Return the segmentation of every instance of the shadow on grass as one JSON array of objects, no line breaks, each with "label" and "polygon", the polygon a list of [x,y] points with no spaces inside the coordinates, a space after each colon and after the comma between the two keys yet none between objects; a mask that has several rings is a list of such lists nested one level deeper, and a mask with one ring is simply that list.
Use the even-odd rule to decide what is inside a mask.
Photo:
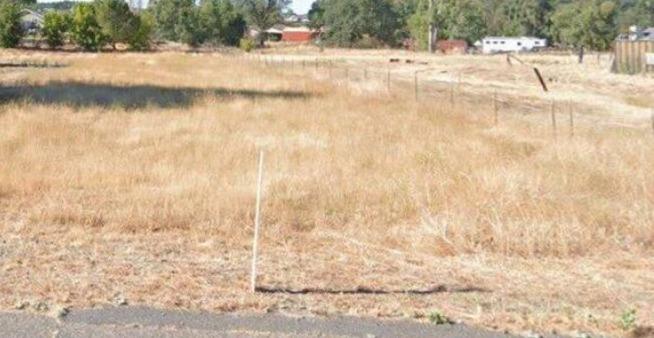
[{"label": "shadow on grass", "polygon": [[373,295],[408,294],[411,295],[425,295],[441,293],[487,293],[491,290],[475,287],[455,287],[443,285],[440,285],[435,287],[424,289],[391,290],[379,289],[374,289],[363,287],[359,287],[352,289],[337,289],[315,288],[294,289],[271,287],[257,287],[256,292],[275,294],[293,294],[297,295],[306,294],[350,295],[364,294]]},{"label": "shadow on grass", "polygon": [[26,62],[0,62],[0,68],[60,68],[67,67],[67,65],[61,64],[38,63]]},{"label": "shadow on grass", "polygon": [[109,108],[116,107],[131,110],[152,106],[163,108],[182,108],[191,106],[198,98],[208,95],[226,99],[241,97],[252,99],[277,98],[284,99],[307,99],[313,94],[297,91],[267,91],[240,89],[216,88],[169,87],[150,85],[130,85],[94,84],[75,82],[51,82],[43,85],[32,85],[24,84],[12,86],[0,86],[0,103],[25,101],[39,104],[52,105],[66,105],[78,108],[91,107],[100,107]]}]

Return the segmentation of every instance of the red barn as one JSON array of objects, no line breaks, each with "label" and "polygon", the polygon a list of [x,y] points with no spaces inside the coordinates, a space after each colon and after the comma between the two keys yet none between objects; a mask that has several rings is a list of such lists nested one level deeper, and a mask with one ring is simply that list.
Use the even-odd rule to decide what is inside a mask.
[{"label": "red barn", "polygon": [[282,41],[287,42],[309,42],[318,37],[318,33],[314,30],[309,29],[311,28],[305,27],[285,27],[282,33]]}]

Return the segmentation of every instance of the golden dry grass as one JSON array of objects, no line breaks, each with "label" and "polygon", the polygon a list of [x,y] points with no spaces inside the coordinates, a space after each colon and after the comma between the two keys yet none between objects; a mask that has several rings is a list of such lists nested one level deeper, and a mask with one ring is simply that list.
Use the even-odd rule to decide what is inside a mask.
[{"label": "golden dry grass", "polygon": [[[0,269],[3,273],[0,306],[7,307],[30,298],[79,307],[110,300],[118,293],[137,303],[218,310],[285,309],[302,312],[421,317],[439,307],[455,318],[497,329],[576,330],[620,334],[617,322],[622,311],[635,306],[642,326],[654,325],[654,263],[651,249],[654,239],[654,134],[646,128],[601,127],[580,119],[573,138],[569,137],[566,122],[560,122],[557,139],[553,137],[547,110],[526,117],[511,110],[510,100],[496,127],[491,106],[483,93],[459,93],[454,105],[426,97],[416,104],[410,82],[398,82],[389,96],[382,79],[366,81],[329,78],[326,70],[285,65],[269,66],[239,55],[165,53],[104,55],[1,53],[0,58],[46,60],[68,64],[64,68],[0,69],[0,221]],[[411,290],[446,284],[453,292],[424,295],[246,294],[248,248],[252,221],[257,149],[266,150],[262,284],[294,288]],[[473,292],[455,292],[460,287],[480,288]]]}]

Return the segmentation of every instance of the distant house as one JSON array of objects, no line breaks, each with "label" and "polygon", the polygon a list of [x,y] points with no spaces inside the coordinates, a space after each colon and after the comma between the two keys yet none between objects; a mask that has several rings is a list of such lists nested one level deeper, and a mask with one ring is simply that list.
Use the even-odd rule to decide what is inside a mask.
[{"label": "distant house", "polygon": [[287,42],[309,42],[313,40],[319,36],[317,31],[305,26],[301,26],[299,27],[284,27],[282,35],[282,41]]},{"label": "distant house", "polygon": [[23,9],[21,13],[21,20],[20,18],[22,28],[29,33],[33,32],[40,29],[43,25],[44,18],[42,14],[36,12],[29,9]]},{"label": "distant house", "polygon": [[265,31],[268,40],[277,41],[281,41],[283,36],[283,32],[286,26],[282,25],[276,25]]},{"label": "distant house", "polygon": [[487,37],[481,40],[481,46],[483,53],[490,54],[494,53],[517,52],[525,52],[532,51],[547,47],[547,40],[533,37]]},{"label": "distant house", "polygon": [[631,26],[628,33],[624,34],[620,34],[616,40],[640,41],[654,41],[654,27],[644,28],[636,26]]}]

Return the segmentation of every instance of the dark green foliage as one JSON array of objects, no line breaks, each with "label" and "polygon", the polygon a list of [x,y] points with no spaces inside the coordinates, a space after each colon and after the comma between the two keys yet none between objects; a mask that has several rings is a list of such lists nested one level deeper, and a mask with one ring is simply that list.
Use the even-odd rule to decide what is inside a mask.
[{"label": "dark green foliage", "polygon": [[604,50],[609,48],[617,33],[616,22],[617,9],[615,2],[608,0],[587,0],[568,4],[561,6],[552,17],[552,25],[551,32],[554,40],[566,46],[579,47],[585,47],[593,49]]},{"label": "dark green foliage", "polygon": [[49,47],[54,48],[58,48],[64,44],[66,36],[70,29],[72,24],[72,18],[68,15],[66,13],[54,11],[45,13],[43,26],[41,30],[41,34],[46,41]]},{"label": "dark green foliage", "polygon": [[325,26],[329,27],[326,36],[328,42],[336,45],[350,47],[356,46],[358,42],[364,39],[369,40],[371,39],[387,45],[395,45],[396,41],[396,32],[402,26],[391,2],[387,0],[323,0],[320,5],[324,10],[324,14],[315,17],[322,19]]},{"label": "dark green foliage", "polygon": [[237,46],[246,29],[246,23],[242,14],[238,12],[229,0],[205,0],[201,3],[200,10],[200,22],[202,27],[205,40],[217,44],[222,44],[232,46]]},{"label": "dark green foliage", "polygon": [[195,46],[203,42],[204,38],[200,23],[199,12],[193,0],[157,0],[152,7],[152,11],[154,19],[156,35],[161,39],[186,43],[190,45]]},{"label": "dark green foliage", "polygon": [[98,51],[107,43],[107,37],[103,32],[97,20],[94,6],[91,4],[85,3],[81,3],[74,6],[72,17],[72,39],[81,48],[88,51]]},{"label": "dark green foliage", "polygon": [[7,0],[0,0],[0,47],[5,48],[12,48],[17,47],[24,34],[20,21],[21,15],[21,4]]},{"label": "dark green foliage", "polygon": [[131,33],[128,37],[126,41],[128,45],[130,50],[138,51],[142,51],[150,49],[152,40],[152,34],[154,25],[152,16],[145,12],[139,15],[135,15],[133,19],[133,29]]},{"label": "dark green foliage", "polygon": [[101,28],[103,34],[115,50],[117,43],[126,42],[133,33],[138,29],[139,23],[127,4],[124,0],[95,0],[94,4],[97,21]]}]

